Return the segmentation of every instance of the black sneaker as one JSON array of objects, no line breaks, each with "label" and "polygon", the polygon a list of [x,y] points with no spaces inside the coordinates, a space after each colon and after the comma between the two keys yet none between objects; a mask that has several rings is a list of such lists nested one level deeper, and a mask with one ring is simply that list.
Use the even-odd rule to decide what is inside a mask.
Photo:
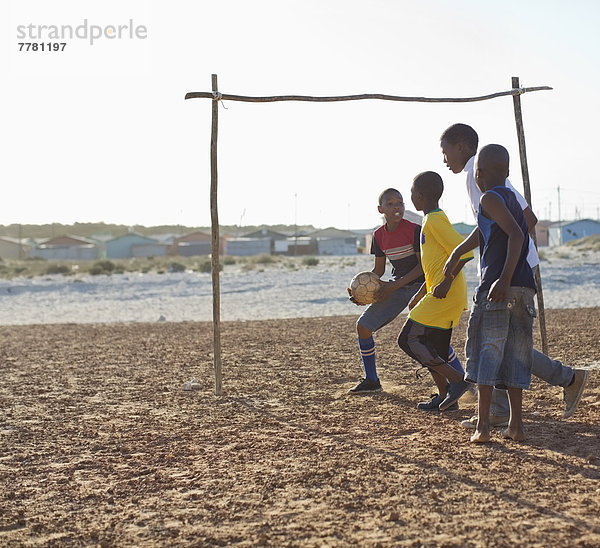
[{"label": "black sneaker", "polygon": [[[432,394],[430,401],[421,402],[417,404],[417,409],[425,411],[429,411],[434,412],[440,411],[440,405],[443,399],[439,394]],[[454,411],[459,410],[458,402],[454,402],[454,403],[445,409],[445,411]]]},{"label": "black sneaker", "polygon": [[425,411],[439,411],[439,405],[443,399],[439,394],[431,394],[431,400],[418,403],[417,405],[417,409]]},{"label": "black sneaker", "polygon": [[458,401],[463,394],[469,389],[470,385],[467,381],[462,381],[458,383],[450,383],[447,394],[444,400],[440,402],[439,407],[439,411],[448,411],[454,409],[451,409],[454,404],[458,405]]},{"label": "black sneaker", "polygon": [[360,394],[364,394],[380,392],[382,391],[382,387],[379,378],[375,381],[365,378],[359,383],[351,389],[350,388],[349,393],[355,395]]}]

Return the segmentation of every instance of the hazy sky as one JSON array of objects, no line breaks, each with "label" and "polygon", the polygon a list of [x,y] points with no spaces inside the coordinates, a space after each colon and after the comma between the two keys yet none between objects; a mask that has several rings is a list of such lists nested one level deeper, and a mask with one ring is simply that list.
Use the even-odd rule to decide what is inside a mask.
[{"label": "hazy sky", "polygon": [[[211,101],[203,99],[184,101],[186,91],[210,91],[211,73],[217,73],[221,92],[246,95],[382,93],[411,96],[474,96],[511,89],[511,76],[520,76],[522,86],[550,85],[554,90],[523,95],[522,101],[534,210],[540,218],[558,219],[559,185],[562,218],[598,217],[600,208],[600,177],[596,168],[600,78],[600,2],[593,0],[538,1],[348,0],[255,1],[11,0],[0,8],[2,40],[0,97],[2,146],[0,223],[95,222],[154,225],[159,224],[209,225],[209,154]],[[438,137],[448,125],[461,121],[476,127],[482,144],[496,142],[507,146],[512,156],[512,181],[522,189],[512,97],[483,102],[453,105],[368,101],[341,103],[224,103],[219,109],[219,211],[221,224],[313,224],[320,227],[363,228],[379,224],[376,199],[381,190],[393,185],[406,195],[413,177],[423,170],[438,170],[447,185],[442,205],[452,221],[471,221],[463,176],[450,173],[443,164]],[[18,42],[67,42],[64,51],[19,51]],[[87,19],[87,38],[56,39],[56,28],[82,26]],[[90,43],[91,26],[109,34]],[[130,25],[146,37],[129,38]]]}]

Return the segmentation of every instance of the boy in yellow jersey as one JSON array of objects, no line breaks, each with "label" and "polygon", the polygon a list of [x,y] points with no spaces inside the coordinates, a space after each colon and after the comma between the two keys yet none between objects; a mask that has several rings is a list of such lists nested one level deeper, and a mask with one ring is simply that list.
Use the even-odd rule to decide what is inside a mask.
[{"label": "boy in yellow jersey", "polygon": [[465,263],[473,258],[473,251],[464,254],[449,276],[444,276],[443,271],[446,262],[454,248],[464,240],[452,226],[444,212],[439,207],[439,200],[443,192],[443,181],[436,172],[423,172],[415,177],[411,189],[411,199],[416,209],[423,212],[425,216],[421,231],[421,261],[425,277],[425,281],[409,303],[409,316],[398,338],[398,344],[407,354],[429,369],[440,392],[432,398],[432,404],[438,403],[439,410],[443,411],[454,405],[469,387],[462,375],[448,364],[447,359],[449,351],[452,329],[458,322],[463,311],[467,309],[467,289],[465,277],[462,269]]}]

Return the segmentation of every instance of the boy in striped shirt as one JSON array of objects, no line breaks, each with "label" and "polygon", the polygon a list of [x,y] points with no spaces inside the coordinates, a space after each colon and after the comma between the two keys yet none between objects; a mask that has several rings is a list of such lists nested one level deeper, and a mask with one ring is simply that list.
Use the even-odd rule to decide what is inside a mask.
[{"label": "boy in striped shirt", "polygon": [[[357,321],[358,342],[364,369],[365,378],[349,391],[353,395],[380,392],[382,388],[377,373],[373,333],[393,321],[406,307],[413,296],[417,292],[424,280],[420,254],[420,226],[404,218],[405,206],[401,193],[393,188],[389,188],[380,193],[378,210],[385,218],[385,224],[374,231],[371,252],[375,257],[373,272],[382,277],[385,272],[387,259],[392,264],[392,280],[383,283],[377,295],[377,302],[370,304]],[[462,367],[455,353],[451,350],[451,365],[462,374]],[[438,404],[429,409],[431,402],[422,402],[418,407],[423,410],[438,410]]]}]

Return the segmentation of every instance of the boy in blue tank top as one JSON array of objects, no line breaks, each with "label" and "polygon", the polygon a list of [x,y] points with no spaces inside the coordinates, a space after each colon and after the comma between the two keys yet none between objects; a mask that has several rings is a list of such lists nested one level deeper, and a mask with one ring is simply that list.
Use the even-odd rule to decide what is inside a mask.
[{"label": "boy in blue tank top", "polygon": [[467,239],[453,251],[445,267],[445,272],[452,272],[462,254],[480,244],[481,281],[478,287],[468,326],[466,350],[466,380],[477,383],[479,395],[477,428],[470,441],[477,443],[488,442],[490,438],[489,414],[493,387],[507,389],[510,405],[509,427],[503,432],[503,436],[520,442],[525,439],[522,421],[522,390],[529,388],[533,355],[533,330],[535,283],[527,258],[529,244],[528,227],[521,208],[513,192],[505,187],[509,164],[508,150],[499,145],[489,145],[481,149],[475,161],[475,177],[477,185],[483,193],[479,205],[477,227]]}]

